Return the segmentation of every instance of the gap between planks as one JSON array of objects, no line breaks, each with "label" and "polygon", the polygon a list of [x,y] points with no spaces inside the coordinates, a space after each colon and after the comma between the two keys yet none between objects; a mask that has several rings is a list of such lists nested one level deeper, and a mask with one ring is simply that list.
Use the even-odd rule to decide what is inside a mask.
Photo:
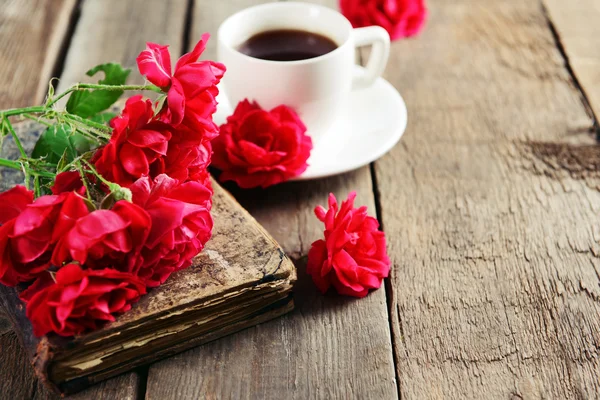
[{"label": "gap between planks", "polygon": [[593,128],[597,140],[600,140],[600,127],[596,113],[584,88],[573,68],[569,56],[566,51],[565,46],[558,31],[554,21],[552,19],[547,4],[545,4],[544,0],[541,0],[541,7],[556,45],[564,61],[565,67],[571,77],[573,85],[580,94],[582,103],[590,117],[593,119]]}]

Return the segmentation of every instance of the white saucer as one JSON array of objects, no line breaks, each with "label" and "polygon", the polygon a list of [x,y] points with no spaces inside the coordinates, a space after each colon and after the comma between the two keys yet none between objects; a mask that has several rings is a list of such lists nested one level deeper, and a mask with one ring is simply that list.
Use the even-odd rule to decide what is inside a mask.
[{"label": "white saucer", "polygon": [[[292,180],[306,180],[326,177],[347,172],[368,164],[384,155],[398,142],[405,130],[407,123],[407,112],[405,103],[396,89],[383,78],[379,78],[370,88],[352,91],[345,103],[338,119],[334,124],[329,132],[316,142],[308,162],[309,166],[305,172]],[[218,96],[218,109],[214,116],[214,122],[220,126],[233,111],[225,96]],[[364,68],[357,66],[355,73],[362,74]]]}]

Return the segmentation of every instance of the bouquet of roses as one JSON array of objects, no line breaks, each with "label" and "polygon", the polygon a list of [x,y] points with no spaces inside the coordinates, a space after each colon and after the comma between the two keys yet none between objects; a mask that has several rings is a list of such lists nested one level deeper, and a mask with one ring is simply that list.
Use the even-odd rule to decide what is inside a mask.
[{"label": "bouquet of roses", "polygon": [[[152,84],[142,85],[125,85],[129,72],[117,64],[102,64],[87,72],[90,77],[101,71],[106,76],[96,84],[77,84],[56,96],[51,84],[45,104],[38,106],[0,111],[1,137],[11,136],[20,152],[19,160],[0,159],[0,166],[23,170],[25,177],[24,187],[20,185],[0,194],[0,284],[21,287],[20,297],[26,305],[26,313],[37,337],[52,332],[65,337],[93,330],[127,310],[150,288],[160,285],[174,272],[190,266],[192,258],[200,252],[210,237],[212,228],[211,208],[212,190],[207,169],[212,153],[210,141],[218,135],[218,128],[211,119],[216,109],[217,85],[225,71],[224,65],[210,61],[197,61],[205,47],[209,35],[204,35],[192,51],[182,56],[172,70],[168,47],[149,42],[137,59],[139,71]],[[30,155],[26,153],[9,119],[18,115],[35,120],[48,126]],[[129,98],[122,112],[118,116],[107,111],[126,90],[158,92],[158,98],[154,102],[139,95]],[[62,98],[68,98],[65,110],[55,106]]]}]

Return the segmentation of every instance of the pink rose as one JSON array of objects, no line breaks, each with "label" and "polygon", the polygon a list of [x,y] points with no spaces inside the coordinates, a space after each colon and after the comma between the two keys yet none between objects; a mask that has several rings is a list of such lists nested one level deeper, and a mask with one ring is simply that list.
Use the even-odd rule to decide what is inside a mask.
[{"label": "pink rose", "polygon": [[86,202],[80,195],[74,192],[69,192],[58,195],[48,195],[37,198],[33,203],[25,205],[16,217],[3,224],[0,228],[0,283],[10,286],[33,279],[42,272],[49,268],[51,256],[57,242],[73,225],[77,219],[89,213]]},{"label": "pink rose", "polygon": [[129,98],[121,115],[111,120],[110,124],[113,130],[109,143],[97,151],[93,160],[99,173],[108,180],[126,187],[142,176],[157,175],[164,171],[164,158],[167,154],[168,144],[172,134],[171,126],[154,118],[152,103],[149,99],[143,100],[141,95]]},{"label": "pink rose", "polygon": [[115,316],[129,310],[132,304],[139,300],[140,296],[146,293],[146,289],[141,280],[131,273],[121,272],[111,269],[94,270],[88,269],[83,270],[79,265],[70,264],[58,270],[54,279],[49,272],[45,272],[27,289],[21,293],[20,297],[26,304],[26,314],[32,324],[34,333],[37,337],[53,332],[61,336],[70,336],[94,330],[108,322],[115,320]]},{"label": "pink rose", "polygon": [[55,178],[54,183],[51,189],[53,194],[57,195],[61,193],[75,191],[82,195],[86,192],[79,172],[75,171],[68,171],[57,174]]},{"label": "pink rose", "polygon": [[176,179],[181,182],[190,181],[198,181],[206,186],[210,185],[209,176],[207,169],[211,161],[212,152],[211,141],[200,142],[195,140],[195,138],[190,138],[191,133],[185,132],[185,134],[172,138],[169,144],[169,148],[165,162],[165,169],[164,173],[170,177]]},{"label": "pink rose", "polygon": [[284,105],[279,106],[270,111],[263,110],[257,103],[244,100],[238,104],[233,114],[227,118],[227,122],[220,127],[220,135],[212,141],[214,152],[212,165],[222,171],[219,177],[221,181],[233,180],[242,188],[267,187],[290,179],[304,172],[308,166],[307,161],[313,146],[311,139],[306,133],[306,127],[295,112],[290,108]]},{"label": "pink rose", "polygon": [[212,120],[212,115],[216,110],[216,97],[218,93],[217,85],[225,72],[225,65],[211,61],[197,61],[204,50],[209,38],[209,34],[204,34],[191,52],[183,55],[177,62],[172,73],[170,53],[167,46],[147,42],[147,48],[141,52],[137,58],[138,69],[147,79],[167,93],[166,107],[162,116],[166,121],[175,126],[181,124],[196,132],[202,132],[208,140],[219,134]]},{"label": "pink rose", "polygon": [[324,239],[318,240],[313,243],[308,255],[307,272],[312,278],[319,290],[324,293],[332,286],[341,294],[357,297],[365,297],[370,289],[380,288],[383,279],[388,276],[390,268],[390,260],[387,255],[386,248],[386,242],[384,233],[378,230],[378,222],[375,218],[368,216],[366,207],[354,208],[353,204],[357,193],[351,192],[347,200],[343,202],[338,213],[338,204],[334,195],[330,194],[328,211],[321,206],[315,207],[315,214],[325,225]]},{"label": "pink rose", "polygon": [[27,205],[32,203],[34,195],[33,192],[20,185],[18,185],[4,192],[0,193],[0,225],[5,223],[19,215]]},{"label": "pink rose", "polygon": [[182,183],[163,174],[152,181],[148,178],[141,178],[130,187],[133,195],[133,202],[147,211],[151,219],[151,229],[146,243],[142,251],[143,264],[138,272],[138,276],[151,288],[161,284],[174,272],[187,267],[191,265],[191,261],[202,249],[211,236],[213,221],[210,213],[212,190],[198,182],[192,181]]},{"label": "pink rose", "polygon": [[383,27],[389,34],[391,39],[393,40],[416,35],[423,27],[427,14],[427,10],[425,4],[425,0],[340,0],[340,8],[342,13],[352,24],[355,28],[376,25]]},{"label": "pink rose", "polygon": [[113,268],[120,271],[136,273],[142,262],[140,255],[141,250],[146,242],[150,229],[150,217],[143,208],[124,200],[115,203],[110,210],[98,209],[76,220],[69,231],[65,233],[56,246],[52,256],[52,263],[58,266],[74,261],[88,268],[96,269],[103,268]]}]

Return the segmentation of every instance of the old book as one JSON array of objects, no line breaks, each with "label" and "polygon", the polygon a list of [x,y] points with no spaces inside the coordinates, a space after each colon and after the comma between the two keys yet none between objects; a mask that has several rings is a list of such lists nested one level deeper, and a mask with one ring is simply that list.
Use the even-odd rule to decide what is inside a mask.
[{"label": "old book", "polygon": [[[11,319],[23,345],[26,349],[38,376],[55,390],[62,393],[71,393],[141,365],[163,358],[286,313],[293,308],[292,286],[296,278],[294,266],[271,236],[217,183],[213,182],[214,192],[213,216],[215,223],[212,237],[203,252],[196,257],[192,267],[172,275],[162,286],[153,289],[128,312],[118,317],[117,321],[93,332],[71,338],[50,335],[39,338],[33,335],[31,325],[25,314],[24,306],[18,297],[18,289],[0,286],[0,302]],[[7,177],[2,170],[4,179],[3,186],[7,183]]]}]

